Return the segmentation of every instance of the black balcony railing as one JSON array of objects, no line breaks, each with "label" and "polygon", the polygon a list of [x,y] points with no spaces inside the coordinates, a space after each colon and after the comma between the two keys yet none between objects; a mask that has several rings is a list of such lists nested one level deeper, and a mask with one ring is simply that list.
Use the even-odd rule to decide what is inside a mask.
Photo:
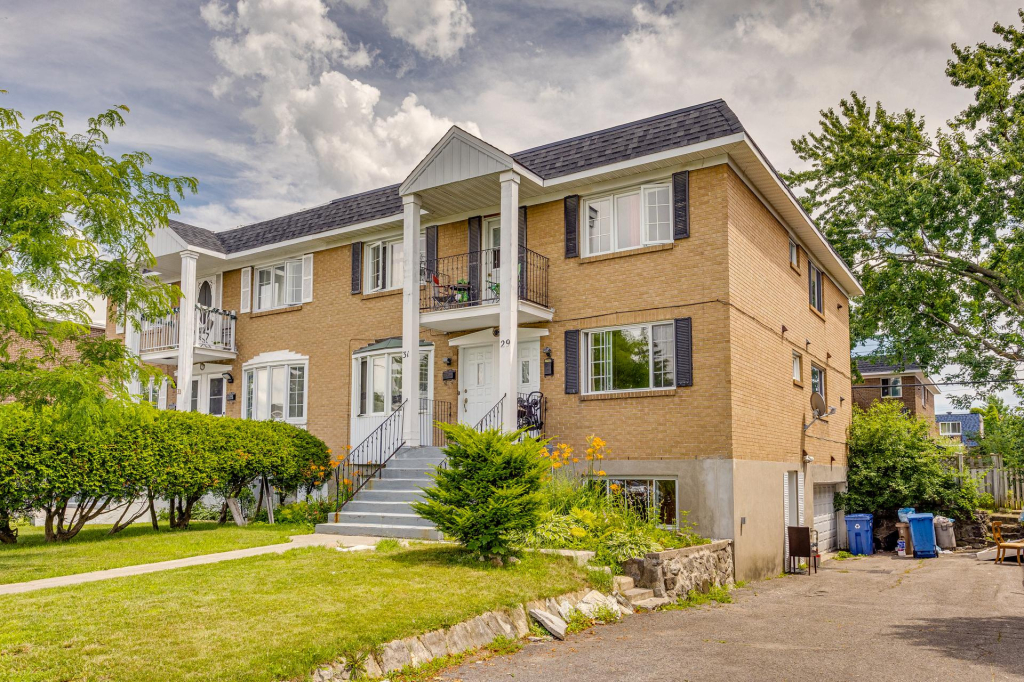
[{"label": "black balcony railing", "polygon": [[[495,303],[500,300],[500,276],[502,265],[501,249],[485,249],[426,261],[423,267],[420,308],[425,312],[456,309]],[[518,262],[519,284],[519,299],[548,307],[548,288],[549,266],[547,258],[526,248],[521,248]]]}]

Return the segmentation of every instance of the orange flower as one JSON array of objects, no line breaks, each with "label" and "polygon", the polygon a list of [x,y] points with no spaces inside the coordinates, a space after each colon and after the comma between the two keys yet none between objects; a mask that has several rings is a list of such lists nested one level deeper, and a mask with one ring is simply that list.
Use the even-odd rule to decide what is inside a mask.
[{"label": "orange flower", "polygon": [[598,476],[605,476],[606,474],[607,473],[603,470],[599,470],[601,471],[596,472]]}]

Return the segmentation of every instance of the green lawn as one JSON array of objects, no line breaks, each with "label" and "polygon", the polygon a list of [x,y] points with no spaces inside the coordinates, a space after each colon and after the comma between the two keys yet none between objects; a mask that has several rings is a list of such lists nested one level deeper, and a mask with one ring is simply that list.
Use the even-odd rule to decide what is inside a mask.
[{"label": "green lawn", "polygon": [[477,561],[458,548],[440,546],[419,546],[385,553],[345,553],[317,547],[159,573],[0,597],[0,679],[11,682],[50,681],[158,682],[192,680],[215,681],[273,681],[304,677],[316,666],[348,651],[451,625],[488,610],[579,589],[585,582],[584,572],[565,559],[529,553],[518,566],[499,568]]},{"label": "green lawn", "polygon": [[45,544],[42,527],[20,527],[17,545],[0,545],[0,584],[5,584],[162,561],[251,547],[288,542],[289,536],[311,532],[304,527],[259,525],[246,527],[220,526],[211,522],[193,522],[190,529],[185,531],[170,531],[164,523],[160,531],[154,531],[150,525],[137,524],[113,536],[108,535],[109,526],[88,526],[69,542],[57,544]]}]

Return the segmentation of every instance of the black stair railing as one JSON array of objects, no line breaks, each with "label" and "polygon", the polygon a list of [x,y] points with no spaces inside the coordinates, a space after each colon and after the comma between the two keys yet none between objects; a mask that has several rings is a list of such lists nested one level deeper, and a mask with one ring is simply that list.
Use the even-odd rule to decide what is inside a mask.
[{"label": "black stair railing", "polygon": [[505,396],[503,395],[497,402],[478,422],[474,428],[477,431],[483,431],[491,429],[502,429],[502,412]]},{"label": "black stair railing", "polygon": [[360,443],[350,451],[344,460],[335,468],[336,496],[336,511],[338,511],[359,492],[368,480],[380,477],[385,465],[404,444],[404,415],[406,402],[404,402]]}]

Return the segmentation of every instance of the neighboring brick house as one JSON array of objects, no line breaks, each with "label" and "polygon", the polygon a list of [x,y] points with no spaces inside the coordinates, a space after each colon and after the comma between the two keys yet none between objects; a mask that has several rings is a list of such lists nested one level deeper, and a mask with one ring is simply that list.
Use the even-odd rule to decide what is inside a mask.
[{"label": "neighboring brick house", "polygon": [[[419,404],[420,419],[404,418],[405,444],[430,444],[429,418],[451,411],[453,420],[515,427],[526,395],[546,401],[544,433],[583,451],[587,435],[599,434],[613,450],[603,470],[661,508],[662,520],[674,524],[684,511],[704,535],[735,539],[737,578],[764,576],[782,570],[785,523],[817,525],[824,550],[842,540],[842,520],[832,507],[832,494],[846,484],[846,430],[851,417],[848,299],[863,290],[724,102],[719,100],[509,155],[455,127],[444,136],[402,184],[365,192],[297,213],[218,233],[175,222],[151,241],[163,279],[182,283],[184,316],[147,324],[126,341],[151,362],[178,366],[178,391],[167,402],[236,417],[283,419],[308,428],[335,449],[358,443],[402,404]],[[814,422],[809,399],[814,392],[835,412]],[[402,382],[402,357],[418,357],[416,382]]]},{"label": "neighboring brick house", "polygon": [[874,402],[881,400],[899,400],[907,413],[923,418],[934,426],[936,421],[935,410],[936,397],[942,392],[935,380],[924,373],[919,365],[911,363],[901,367],[894,363],[873,358],[857,359],[857,367],[863,381],[852,386],[854,402],[863,409],[869,409]]},{"label": "neighboring brick house", "polygon": [[984,423],[982,415],[974,413],[956,413],[948,412],[944,414],[935,415],[935,419],[938,424],[938,432],[941,437],[947,437],[969,448],[977,447],[978,443],[975,438],[984,436]]}]

